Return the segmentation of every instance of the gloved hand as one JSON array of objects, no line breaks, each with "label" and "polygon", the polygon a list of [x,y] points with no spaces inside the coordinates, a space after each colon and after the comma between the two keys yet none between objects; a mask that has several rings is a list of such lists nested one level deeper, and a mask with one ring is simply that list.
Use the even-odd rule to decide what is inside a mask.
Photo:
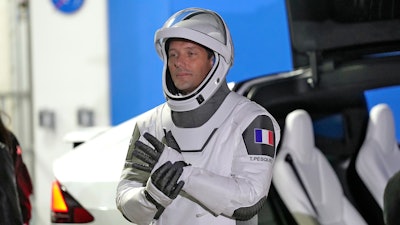
[{"label": "gloved hand", "polygon": [[170,161],[168,161],[154,171],[148,180],[144,191],[146,199],[155,205],[157,209],[162,210],[172,202],[178,195],[184,185],[184,181],[178,181],[183,171],[183,167],[187,165],[184,161],[178,161],[172,164]]},{"label": "gloved hand", "polygon": [[[135,142],[135,149],[132,154],[137,158],[146,163],[147,165],[136,163],[132,163],[132,167],[136,168],[136,169],[149,172],[153,171],[168,161],[174,162],[177,161],[184,161],[183,156],[182,156],[178,145],[175,140],[170,131],[167,132],[165,137],[167,144],[167,146],[160,141],[155,137],[149,133],[144,133],[143,136],[152,146],[152,147],[146,144],[139,140]],[[171,145],[172,147],[168,147]]]}]

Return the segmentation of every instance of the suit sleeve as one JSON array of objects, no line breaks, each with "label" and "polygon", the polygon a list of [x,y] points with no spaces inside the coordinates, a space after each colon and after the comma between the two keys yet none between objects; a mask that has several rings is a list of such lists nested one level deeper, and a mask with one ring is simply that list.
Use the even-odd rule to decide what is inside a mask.
[{"label": "suit sleeve", "polygon": [[129,145],[129,146],[125,162],[120,181],[117,188],[116,203],[117,207],[126,219],[136,224],[141,225],[146,225],[150,224],[158,210],[157,209],[154,204],[153,204],[146,199],[144,192],[144,187],[150,175],[150,173],[138,170],[130,166],[133,162],[137,162],[135,157],[132,156],[132,152],[134,151],[134,143],[138,140],[140,136],[140,131],[136,125]]},{"label": "suit sleeve", "polygon": [[22,153],[22,149],[17,139],[13,133],[11,133],[12,137],[14,151],[13,152],[13,156],[15,171],[19,201],[22,214],[24,223],[28,224],[31,218],[32,205],[31,204],[30,197],[33,192],[33,186],[29,171],[23,159]]}]

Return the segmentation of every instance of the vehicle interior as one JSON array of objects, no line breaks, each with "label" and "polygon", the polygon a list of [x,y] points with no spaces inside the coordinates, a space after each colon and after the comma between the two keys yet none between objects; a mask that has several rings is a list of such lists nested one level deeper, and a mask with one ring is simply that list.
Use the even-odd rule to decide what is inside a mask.
[{"label": "vehicle interior", "polygon": [[[282,131],[282,139],[277,154],[282,150],[282,143],[287,142],[285,134],[287,116],[293,111],[302,109],[311,117],[315,146],[326,158],[338,179],[344,194],[350,203],[368,224],[383,225],[382,209],[358,174],[355,164],[360,149],[365,141],[369,118],[369,112],[364,91],[385,87],[400,85],[400,20],[400,1],[368,0],[364,1],[334,0],[286,0],[288,21],[291,35],[293,66],[295,70],[302,71],[296,76],[275,76],[279,79],[258,78],[238,84],[233,90],[244,89],[244,83],[251,83],[243,92],[246,96],[263,106],[277,119]],[[288,204],[283,201],[285,192],[279,191],[273,183],[265,206],[259,216],[259,224],[299,224],[290,211]]]}]

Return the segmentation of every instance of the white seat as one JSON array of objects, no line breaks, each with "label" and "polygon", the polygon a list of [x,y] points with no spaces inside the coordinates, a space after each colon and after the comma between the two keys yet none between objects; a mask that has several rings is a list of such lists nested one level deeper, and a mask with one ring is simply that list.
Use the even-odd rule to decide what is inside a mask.
[{"label": "white seat", "polygon": [[388,181],[396,172],[400,170],[400,150],[396,138],[393,114],[390,108],[387,104],[378,104],[371,109],[369,119],[368,126],[365,139],[356,158],[356,170],[359,176],[378,204],[383,210],[383,196],[385,187]]},{"label": "white seat", "polygon": [[[280,150],[276,158],[273,173],[273,183],[286,206],[299,224],[347,225],[346,224],[352,225],[367,224],[358,212],[348,200],[345,196],[339,180],[330,164],[320,150],[315,146],[313,129],[311,119],[308,113],[303,110],[299,109],[290,113],[286,118],[285,128]],[[291,156],[295,169],[292,168],[287,158]],[[299,172],[297,177],[295,171]],[[303,182],[304,188],[302,187]]]}]

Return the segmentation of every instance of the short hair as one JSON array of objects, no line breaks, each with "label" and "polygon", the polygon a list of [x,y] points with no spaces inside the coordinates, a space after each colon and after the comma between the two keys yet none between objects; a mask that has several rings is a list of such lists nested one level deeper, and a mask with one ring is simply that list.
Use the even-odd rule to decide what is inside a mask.
[{"label": "short hair", "polygon": [[191,40],[182,38],[169,38],[166,42],[165,46],[166,50],[167,53],[169,50],[169,46],[171,41],[185,41],[193,43],[198,45],[204,48],[206,51],[208,55],[208,59],[209,59],[214,56],[214,51],[207,47]]}]

